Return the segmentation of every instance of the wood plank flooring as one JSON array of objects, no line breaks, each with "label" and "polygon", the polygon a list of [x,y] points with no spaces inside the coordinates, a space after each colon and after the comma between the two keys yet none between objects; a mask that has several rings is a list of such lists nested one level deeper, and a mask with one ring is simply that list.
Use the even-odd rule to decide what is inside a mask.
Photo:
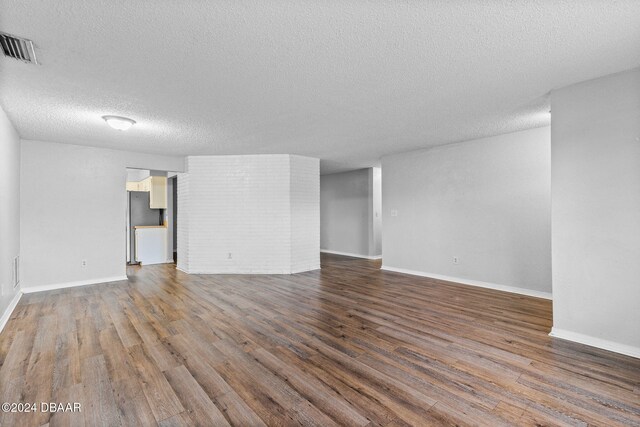
[{"label": "wood plank flooring", "polygon": [[500,425],[640,425],[640,360],[547,337],[551,324],[551,303],[545,300],[380,271],[378,262],[323,254],[322,270],[289,276],[185,275],[169,265],[130,267],[128,281],[24,295],[0,337],[0,402],[81,402],[82,413],[1,413],[1,426],[60,426],[303,425],[313,426]]}]

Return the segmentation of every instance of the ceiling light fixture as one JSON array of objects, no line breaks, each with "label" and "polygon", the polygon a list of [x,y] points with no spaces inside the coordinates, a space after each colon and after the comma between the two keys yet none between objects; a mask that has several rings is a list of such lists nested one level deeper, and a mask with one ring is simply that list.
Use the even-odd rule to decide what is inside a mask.
[{"label": "ceiling light fixture", "polygon": [[101,116],[111,128],[118,130],[123,131],[128,129],[136,123],[134,120],[124,117],[109,115]]}]

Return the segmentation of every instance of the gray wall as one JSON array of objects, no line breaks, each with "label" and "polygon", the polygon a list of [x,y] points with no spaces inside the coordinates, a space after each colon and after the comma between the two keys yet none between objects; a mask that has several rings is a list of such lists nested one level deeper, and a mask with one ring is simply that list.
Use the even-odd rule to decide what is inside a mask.
[{"label": "gray wall", "polygon": [[552,182],[554,335],[640,356],[640,69],[605,77],[571,86],[552,92]]},{"label": "gray wall", "polygon": [[2,296],[0,296],[0,318],[4,314],[17,292],[13,287],[13,259],[20,254],[20,200],[19,196],[20,188],[20,142],[19,137],[3,110],[0,107],[0,287]]},{"label": "gray wall", "polygon": [[[322,250],[367,257],[380,255],[381,220],[380,173],[380,168],[368,168],[342,173],[323,175],[320,180],[321,229],[321,246]],[[379,187],[374,191],[375,184]]]},{"label": "gray wall", "polygon": [[[526,290],[531,294],[551,292],[550,169],[550,129],[545,127],[382,158],[383,233],[383,263],[386,268],[402,269],[433,276],[434,275]],[[457,257],[460,263],[454,264],[453,257]]]}]

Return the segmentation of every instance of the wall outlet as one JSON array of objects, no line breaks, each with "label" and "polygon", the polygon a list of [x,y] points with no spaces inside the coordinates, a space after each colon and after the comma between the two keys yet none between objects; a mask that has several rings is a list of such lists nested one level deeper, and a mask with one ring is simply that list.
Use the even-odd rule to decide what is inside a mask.
[{"label": "wall outlet", "polygon": [[87,260],[82,260],[81,263],[81,265],[83,268],[87,266]]},{"label": "wall outlet", "polygon": [[455,256],[453,256],[453,260],[452,260],[454,265],[458,265],[459,263],[459,258]]},{"label": "wall outlet", "polygon": [[391,210],[391,217],[397,217],[398,215],[398,211],[396,210]]},{"label": "wall outlet", "polygon": [[229,259],[232,259],[232,254],[233,253],[229,252],[227,258],[227,259],[231,260]]}]

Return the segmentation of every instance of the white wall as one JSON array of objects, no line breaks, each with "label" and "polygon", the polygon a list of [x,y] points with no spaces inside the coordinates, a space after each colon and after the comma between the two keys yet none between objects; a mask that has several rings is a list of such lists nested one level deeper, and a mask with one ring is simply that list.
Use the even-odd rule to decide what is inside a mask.
[{"label": "white wall", "polygon": [[166,252],[166,261],[173,261],[174,236],[173,232],[174,224],[174,214],[173,210],[174,198],[174,179],[168,178],[166,192],[167,190],[167,208],[164,213],[165,218],[164,221],[167,227]]},{"label": "white wall", "polygon": [[[4,112],[0,107],[0,317],[2,317],[16,295],[18,289],[13,288],[14,279],[13,266],[14,258],[20,254],[20,198],[19,194],[20,184],[20,142],[18,134]],[[0,331],[4,323],[0,321]]]},{"label": "white wall", "polygon": [[[319,160],[286,155],[247,155],[243,156],[207,156],[187,157],[187,173],[178,175],[178,269],[191,273],[290,273],[301,268],[312,269],[319,268],[319,242],[312,230],[303,235],[296,235],[300,230],[299,223],[311,227],[315,226],[319,202],[316,196],[319,177]],[[292,260],[293,243],[300,251],[300,256]]]},{"label": "white wall", "polygon": [[320,244],[320,198],[319,159],[291,155],[290,160],[290,201],[291,223],[291,273],[313,270],[320,268],[320,256],[319,252]]},{"label": "white wall", "polygon": [[552,92],[552,184],[554,328],[553,335],[640,357],[640,69],[605,77],[564,88]]},{"label": "white wall", "polygon": [[[545,127],[382,158],[383,234],[383,268],[406,270],[433,277],[444,276],[456,281],[494,287],[528,294],[548,297],[551,290],[550,209],[550,129]],[[453,257],[458,257],[460,264],[454,265]]]},{"label": "white wall", "polygon": [[[177,226],[176,246],[177,260],[177,268],[185,272],[189,272],[190,250],[190,241],[189,237],[190,233],[190,223],[191,209],[190,205],[194,203],[191,201],[190,180],[190,173],[183,173],[178,175],[177,180],[177,208],[179,216]],[[188,171],[188,157],[185,160],[185,171]]]},{"label": "white wall", "polygon": [[[126,191],[127,167],[146,169],[171,170],[184,170],[184,159],[180,157],[169,157],[54,143],[22,140],[20,209],[21,215],[22,288],[26,290],[53,285],[80,282],[98,282],[125,277],[126,235],[124,231],[126,216]],[[86,267],[81,267],[82,259],[87,261]]]},{"label": "white wall", "polygon": [[372,191],[372,209],[370,216],[372,222],[370,242],[369,245],[369,255],[382,256],[382,179],[381,168],[377,167],[372,167],[370,176]]},{"label": "white wall", "polygon": [[150,170],[140,169],[128,169],[127,172],[127,181],[130,182],[138,182],[142,181],[148,177],[152,175],[151,174]]},{"label": "white wall", "polygon": [[381,255],[380,241],[381,233],[381,199],[380,168],[369,168],[321,176],[320,192],[321,208],[321,247],[323,251],[347,254],[364,257],[373,257]]}]

